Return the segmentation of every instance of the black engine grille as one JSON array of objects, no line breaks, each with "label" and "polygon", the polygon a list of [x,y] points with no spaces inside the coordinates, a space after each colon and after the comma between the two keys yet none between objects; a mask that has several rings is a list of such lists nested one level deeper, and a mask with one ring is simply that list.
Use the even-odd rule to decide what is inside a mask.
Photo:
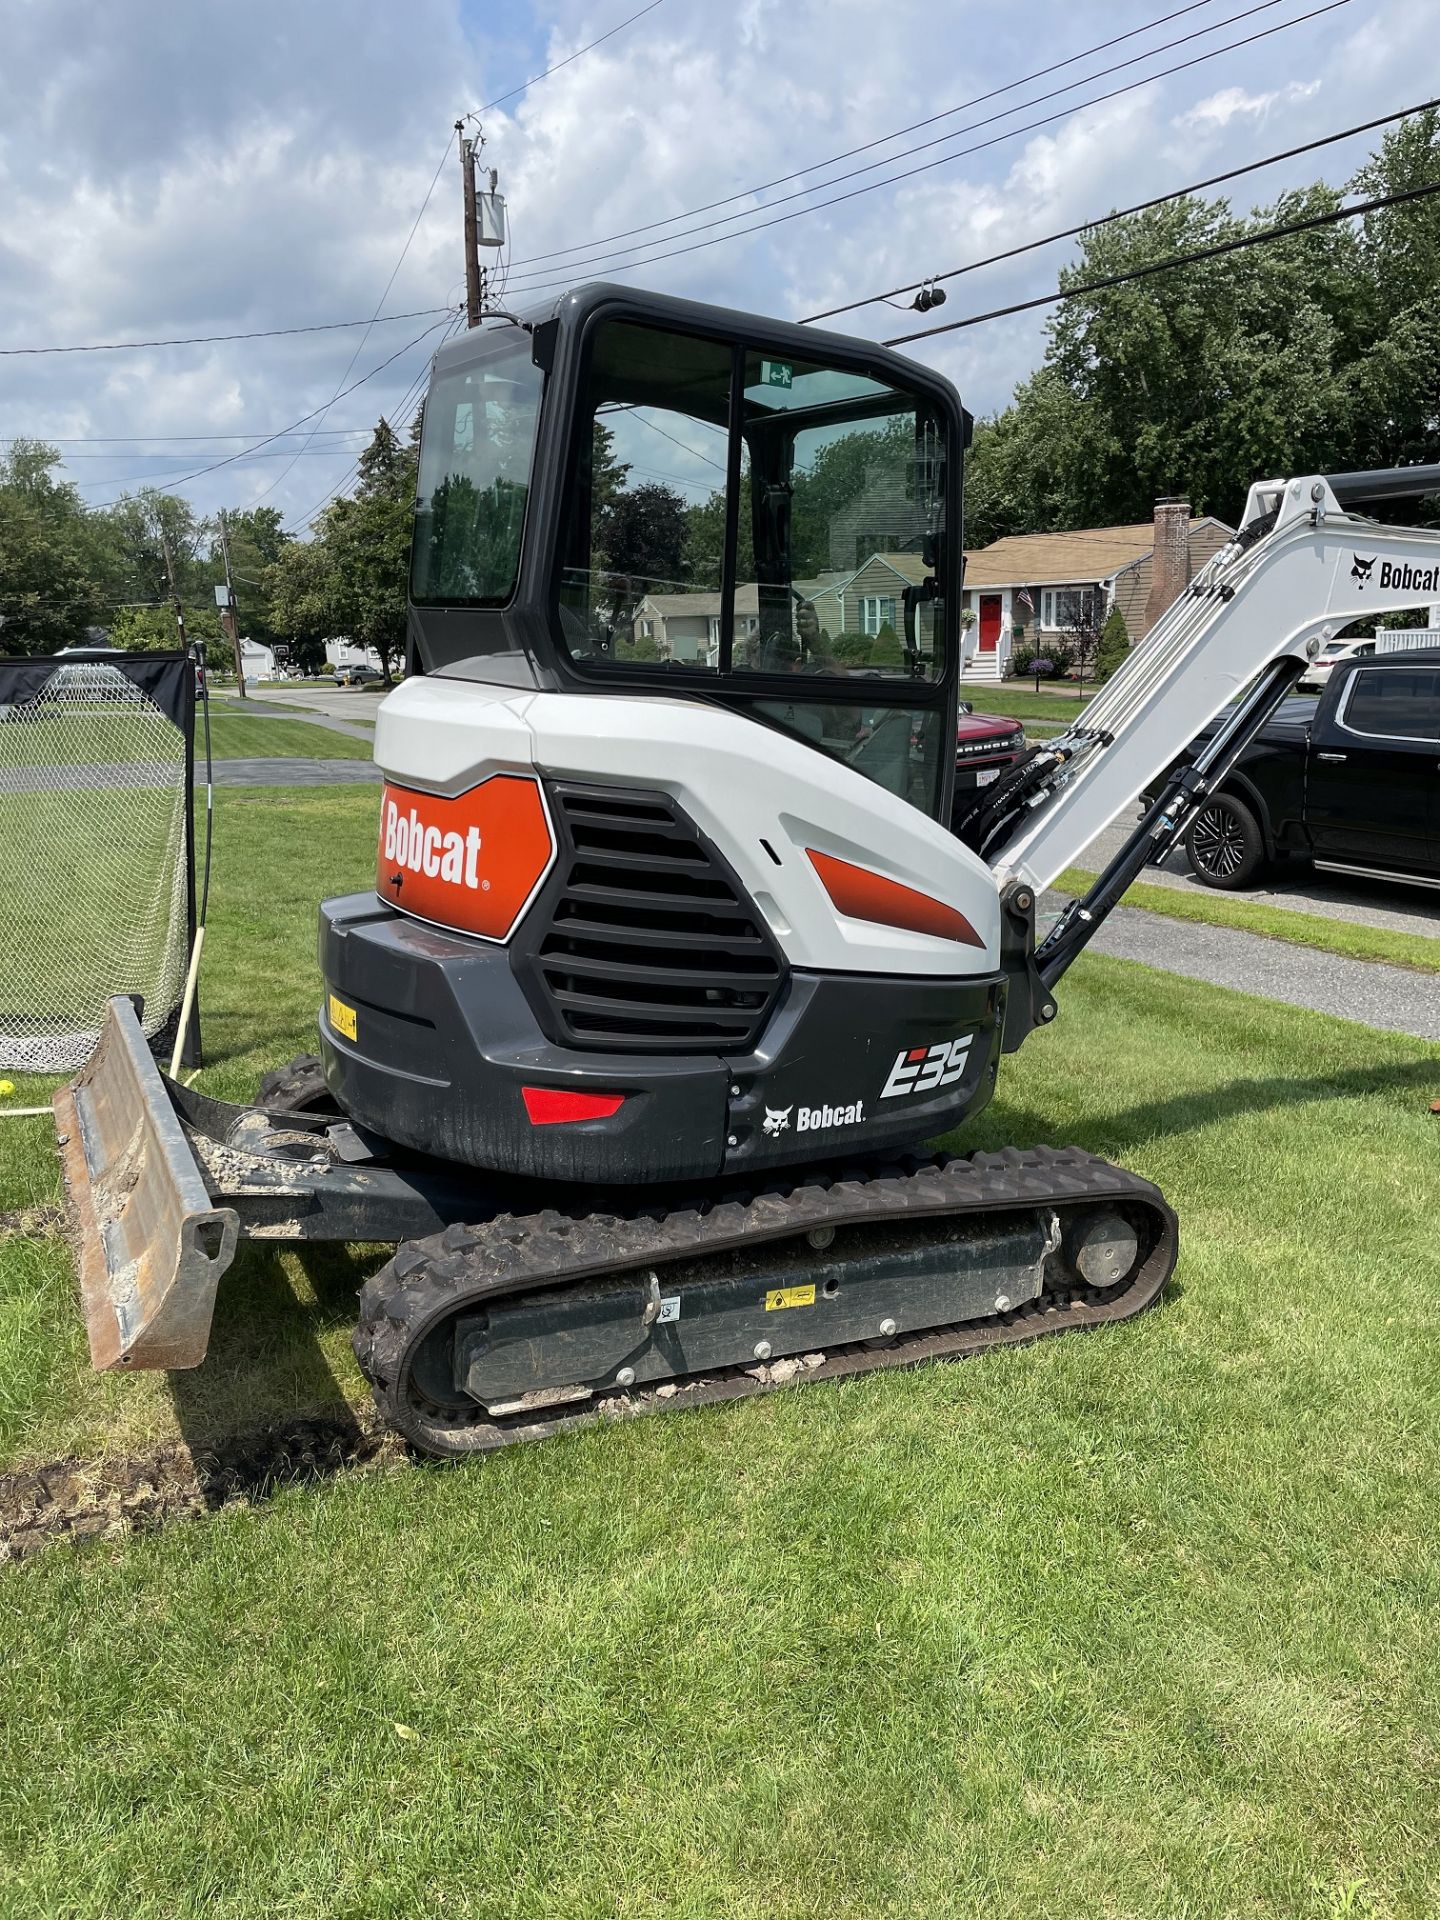
[{"label": "black engine grille", "polygon": [[784,960],[733,871],[676,803],[665,794],[547,783],[559,846],[556,867],[521,930],[514,954],[516,969],[551,1039],[586,1049],[657,1053],[748,1052],[757,1040],[784,977]]}]

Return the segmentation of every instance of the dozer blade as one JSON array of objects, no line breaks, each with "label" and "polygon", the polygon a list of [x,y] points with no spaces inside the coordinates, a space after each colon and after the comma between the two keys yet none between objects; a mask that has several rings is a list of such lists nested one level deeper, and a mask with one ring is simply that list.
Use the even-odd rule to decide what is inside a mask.
[{"label": "dozer blade", "polygon": [[53,1095],[65,1190],[93,1366],[164,1369],[196,1367],[206,1355],[217,1285],[233,1258],[239,1229],[236,1211],[213,1203],[129,998],[110,999],[97,1049],[76,1078]]}]

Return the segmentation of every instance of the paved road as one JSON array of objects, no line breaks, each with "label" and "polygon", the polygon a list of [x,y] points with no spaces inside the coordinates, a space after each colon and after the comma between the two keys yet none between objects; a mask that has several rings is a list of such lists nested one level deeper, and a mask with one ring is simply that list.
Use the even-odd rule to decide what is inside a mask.
[{"label": "paved road", "polygon": [[[1299,868],[1294,875],[1232,895],[1219,895],[1195,881],[1182,852],[1172,855],[1168,870],[1146,869],[1140,882],[1169,888],[1204,899],[1229,898],[1403,932],[1440,938],[1440,892],[1395,882],[1371,882]],[[1099,871],[1119,849],[1126,829],[1116,825],[1098,836],[1075,864],[1091,871]]]},{"label": "paved road", "polygon": [[[261,706],[287,710],[294,717],[308,720],[317,725],[340,723],[339,730],[369,737],[383,693],[379,690],[361,689],[342,689],[331,686],[266,686],[246,690],[250,700]],[[230,700],[226,711],[237,711],[241,703]]]},{"label": "paved road", "polygon": [[[378,783],[382,777],[373,763],[359,760],[323,760],[290,757],[286,758],[248,758],[215,760],[214,779],[216,787],[249,786],[291,786],[300,787]],[[204,769],[201,763],[196,770],[197,782],[204,783]]]},{"label": "paved road", "polygon": [[[1239,930],[1169,920],[1139,909],[1117,908],[1091,944],[1095,951],[1144,963],[1155,968],[1379,1028],[1440,1042],[1440,978],[1388,965],[1351,959],[1324,951],[1291,945]],[[1046,911],[1058,911],[1061,896],[1047,895],[1042,905]]]}]

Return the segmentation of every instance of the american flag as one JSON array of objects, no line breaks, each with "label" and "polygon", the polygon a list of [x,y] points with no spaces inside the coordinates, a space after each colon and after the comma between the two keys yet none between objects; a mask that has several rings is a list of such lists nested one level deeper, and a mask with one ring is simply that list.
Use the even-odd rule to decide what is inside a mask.
[{"label": "american flag", "polygon": [[1032,596],[1028,587],[1021,587],[1018,596],[1018,603],[1029,612],[1034,613],[1034,604]]}]

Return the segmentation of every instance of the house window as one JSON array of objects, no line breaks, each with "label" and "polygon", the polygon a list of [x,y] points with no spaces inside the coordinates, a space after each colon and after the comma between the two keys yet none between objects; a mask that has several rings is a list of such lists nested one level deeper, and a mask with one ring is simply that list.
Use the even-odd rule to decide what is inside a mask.
[{"label": "house window", "polygon": [[862,631],[869,636],[876,636],[887,623],[893,631],[897,631],[896,622],[897,602],[895,596],[866,596],[861,599]]},{"label": "house window", "polygon": [[1088,629],[1096,625],[1098,594],[1094,587],[1064,587],[1042,589],[1040,622],[1042,629],[1059,632]]},{"label": "house window", "polygon": [[647,639],[653,637],[653,621],[648,619],[641,622],[641,636]]}]

